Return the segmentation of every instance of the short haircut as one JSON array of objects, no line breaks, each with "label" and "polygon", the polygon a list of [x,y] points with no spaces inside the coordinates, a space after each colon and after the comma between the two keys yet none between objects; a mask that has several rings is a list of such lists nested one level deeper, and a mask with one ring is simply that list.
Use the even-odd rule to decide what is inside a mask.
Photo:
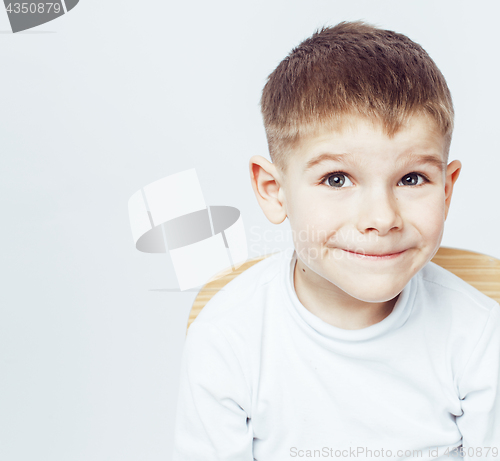
[{"label": "short haircut", "polygon": [[443,75],[424,49],[404,35],[372,26],[361,21],[342,22],[333,27],[323,27],[291,51],[269,76],[262,93],[261,108],[272,162],[285,173],[287,165],[287,152],[304,136],[323,126],[340,126],[345,115],[360,115],[380,121],[387,136],[393,136],[411,116],[425,114],[434,120],[438,129],[447,137],[446,157],[447,157],[453,129],[454,111],[451,95]]}]

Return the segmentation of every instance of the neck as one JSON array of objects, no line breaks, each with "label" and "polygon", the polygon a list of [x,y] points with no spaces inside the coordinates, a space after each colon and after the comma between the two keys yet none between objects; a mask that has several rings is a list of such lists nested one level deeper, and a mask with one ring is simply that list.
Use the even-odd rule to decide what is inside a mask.
[{"label": "neck", "polygon": [[380,322],[391,313],[399,295],[392,299],[384,302],[365,302],[351,296],[327,280],[312,271],[306,266],[302,264],[301,260],[297,259],[294,272],[294,287],[298,298],[305,308],[325,322],[339,328],[350,330],[362,329]]}]

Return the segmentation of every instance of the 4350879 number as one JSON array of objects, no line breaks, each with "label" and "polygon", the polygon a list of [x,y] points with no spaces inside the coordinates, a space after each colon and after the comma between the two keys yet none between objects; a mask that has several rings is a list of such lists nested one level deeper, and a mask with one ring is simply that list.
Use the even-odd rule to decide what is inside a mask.
[{"label": "4350879 number", "polygon": [[32,2],[28,3],[9,3],[6,7],[6,11],[9,13],[20,13],[24,14],[31,13],[43,14],[52,12],[57,14],[61,12],[61,3],[52,3],[40,2],[38,3]]}]

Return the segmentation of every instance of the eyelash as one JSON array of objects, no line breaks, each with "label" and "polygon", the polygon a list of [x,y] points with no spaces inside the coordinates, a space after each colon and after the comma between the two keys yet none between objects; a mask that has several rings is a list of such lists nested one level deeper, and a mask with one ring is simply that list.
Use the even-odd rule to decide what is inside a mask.
[{"label": "eyelash", "polygon": [[[324,184],[327,179],[331,176],[336,175],[343,175],[350,179],[352,183],[352,181],[349,175],[342,171],[334,171],[326,174],[322,177],[319,184]],[[426,175],[422,173],[415,171],[408,173],[401,178],[400,180],[401,180],[406,176],[410,174],[416,174],[422,177],[423,181],[423,183],[419,185],[411,186],[406,186],[409,187],[419,187],[425,184],[430,182],[430,181]],[[341,188],[336,188],[331,186],[326,186],[332,189],[343,189],[340,187]]]}]

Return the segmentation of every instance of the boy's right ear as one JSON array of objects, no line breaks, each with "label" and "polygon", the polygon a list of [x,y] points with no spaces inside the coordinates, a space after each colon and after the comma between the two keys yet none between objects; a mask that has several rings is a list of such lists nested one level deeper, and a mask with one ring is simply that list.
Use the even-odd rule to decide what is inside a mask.
[{"label": "boy's right ear", "polygon": [[282,179],[277,169],[274,164],[270,162],[262,156],[252,156],[249,162],[250,176],[253,189],[260,206],[268,219],[274,224],[279,224],[284,221],[287,216],[285,204],[283,185]]}]

